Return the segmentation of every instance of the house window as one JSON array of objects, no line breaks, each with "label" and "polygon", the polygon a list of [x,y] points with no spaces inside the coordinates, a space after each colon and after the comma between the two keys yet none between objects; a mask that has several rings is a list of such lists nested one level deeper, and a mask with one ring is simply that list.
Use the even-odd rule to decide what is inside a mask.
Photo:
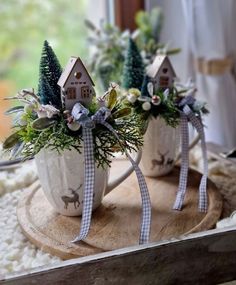
[{"label": "house window", "polygon": [[169,85],[169,77],[165,76],[161,76],[159,82],[160,87],[168,87]]},{"label": "house window", "polygon": [[89,90],[90,92],[89,86],[84,86],[82,87],[81,88],[81,98],[89,98],[90,97],[90,93]]},{"label": "house window", "polygon": [[163,70],[162,70],[165,75],[168,71],[168,68],[163,68]]},{"label": "house window", "polygon": [[72,100],[76,99],[76,88],[74,87],[70,87],[72,88],[68,88],[67,91],[67,98],[68,100]]}]

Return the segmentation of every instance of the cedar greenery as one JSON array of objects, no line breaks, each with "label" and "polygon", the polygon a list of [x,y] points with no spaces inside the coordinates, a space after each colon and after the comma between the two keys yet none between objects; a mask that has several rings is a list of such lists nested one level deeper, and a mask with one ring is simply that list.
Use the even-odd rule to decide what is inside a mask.
[{"label": "cedar greenery", "polygon": [[[37,112],[42,108],[41,104],[33,106],[26,104],[27,108],[18,108],[17,116],[22,120],[16,121],[14,128],[17,131],[5,140],[3,148],[12,150],[12,153],[19,155],[19,149],[21,156],[25,159],[29,159],[35,156],[42,148],[49,148],[60,153],[65,149],[70,150],[75,149],[81,153],[82,144],[83,140],[81,128],[77,131],[72,131],[68,128],[66,116],[62,111],[51,117],[46,117],[38,118]],[[142,122],[138,120],[138,116],[132,113],[130,107],[124,107],[121,103],[113,86],[106,96],[106,104],[112,112],[106,121],[113,127],[119,137],[119,141],[105,126],[99,124],[92,130],[94,143],[94,154],[96,165],[104,168],[111,164],[111,159],[116,151],[136,151],[142,146],[143,140],[140,130]],[[90,117],[99,109],[99,103],[95,100],[89,105]],[[25,101],[27,100],[24,94]],[[19,94],[19,98],[21,98],[20,93]]]},{"label": "cedar greenery", "polygon": [[[127,96],[124,96],[123,101],[123,106],[127,106],[133,108],[134,112],[139,118],[142,123],[141,128],[141,132],[144,134],[146,130],[148,123],[149,118],[152,116],[155,118],[159,117],[165,120],[166,124],[174,128],[178,126],[180,122],[180,112],[182,111],[182,107],[179,106],[179,102],[185,97],[184,93],[189,90],[178,91],[175,87],[167,89],[169,90],[168,95],[163,91],[161,90],[156,91],[154,95],[160,98],[160,104],[156,105],[152,103],[152,98],[149,96],[145,96],[142,94],[140,94],[140,90],[129,88]],[[209,113],[208,109],[206,107],[206,103],[199,101],[195,99],[189,106],[192,110],[196,116],[205,115]],[[145,97],[148,98],[146,102],[150,103],[150,110],[146,111],[143,108],[143,103],[146,101],[141,100]],[[137,98],[134,103],[128,100],[128,96],[131,94]]]},{"label": "cedar greenery", "polygon": [[[124,105],[134,109],[134,112],[139,115],[140,120],[143,121],[144,126],[145,126],[145,122],[148,121],[149,117],[152,116],[155,118],[159,117],[158,116],[162,118],[166,121],[167,125],[169,125],[174,128],[178,126],[179,122],[180,115],[179,114],[179,109],[178,109],[176,104],[175,103],[177,99],[178,95],[177,90],[173,88],[170,92],[168,97],[166,99],[162,91],[158,91],[155,95],[159,96],[161,98],[161,102],[160,105],[156,106],[152,104],[151,105],[151,109],[148,111],[144,111],[142,107],[143,102],[136,100],[133,104],[131,103],[126,99],[124,99],[123,103]],[[131,89],[127,92],[133,92],[135,91]],[[145,131],[145,127],[143,127],[144,132]]]},{"label": "cedar greenery", "polygon": [[[27,125],[23,127],[21,126],[17,133],[17,142],[20,142],[24,144],[22,154],[25,159],[29,159],[34,156],[43,148],[48,148],[55,150],[59,153],[66,149],[70,150],[75,149],[79,152],[81,152],[83,138],[82,137],[81,129],[75,132],[70,131],[67,126],[63,114],[60,114],[54,124],[53,124],[47,128],[41,130],[33,128],[33,123],[36,116],[32,113],[28,115],[27,121]],[[94,155],[96,163],[98,167],[105,167],[111,163],[111,159],[114,155],[114,152],[119,151],[124,152],[124,149],[128,151],[137,150],[143,145],[142,137],[138,127],[141,126],[141,121],[138,122],[138,117],[134,114],[126,119],[116,119],[111,118],[106,121],[111,124],[117,133],[120,139],[119,142],[116,138],[107,128],[102,125],[98,125],[93,129],[94,145]],[[114,111],[121,109],[118,105],[114,107]]]}]

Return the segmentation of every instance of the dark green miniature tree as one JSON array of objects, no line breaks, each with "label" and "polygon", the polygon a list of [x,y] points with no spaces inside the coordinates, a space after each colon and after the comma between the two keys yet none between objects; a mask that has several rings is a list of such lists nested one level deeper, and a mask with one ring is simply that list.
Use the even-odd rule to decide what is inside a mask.
[{"label": "dark green miniature tree", "polygon": [[[60,88],[57,84],[62,72],[62,69],[58,60],[53,50],[46,40],[45,40],[43,46],[39,69],[39,87],[38,94],[42,103],[44,104],[48,104],[51,102],[55,107],[60,108],[61,108],[61,101]],[[51,90],[50,94],[45,93],[48,88],[48,84]],[[45,83],[43,82],[46,78],[47,82]],[[51,100],[51,97],[53,93],[53,97]]]},{"label": "dark green miniature tree", "polygon": [[[44,75],[41,75],[39,82],[38,90],[38,94],[40,94],[40,102],[45,105],[48,104],[50,104],[56,107],[60,107],[59,103],[58,102],[58,97],[52,90],[52,89],[49,84],[48,81]],[[61,100],[60,101],[61,103]]]},{"label": "dark green miniature tree", "polygon": [[150,77],[147,75],[145,75],[143,81],[141,91],[141,96],[150,96],[148,91],[147,86],[150,81]]},{"label": "dark green miniature tree", "polygon": [[137,89],[141,90],[143,80],[144,72],[144,67],[143,63],[142,58],[136,45],[134,41],[130,38],[128,44],[128,46],[124,64],[123,73],[122,87],[126,89],[133,88],[137,88]]}]

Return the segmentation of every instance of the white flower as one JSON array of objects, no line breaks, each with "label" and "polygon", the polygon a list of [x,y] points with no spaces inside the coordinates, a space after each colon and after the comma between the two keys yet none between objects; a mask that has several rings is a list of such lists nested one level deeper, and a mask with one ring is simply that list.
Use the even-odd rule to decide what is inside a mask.
[{"label": "white flower", "polygon": [[39,118],[46,117],[51,118],[55,115],[59,114],[60,111],[53,106],[51,105],[41,105],[38,110],[37,113]]},{"label": "white flower", "polygon": [[134,103],[136,102],[137,98],[138,97],[133,94],[128,94],[127,97],[128,101],[133,104]]},{"label": "white flower", "polygon": [[151,103],[149,102],[144,102],[142,105],[143,110],[145,111],[149,111],[151,108]]},{"label": "white flower", "polygon": [[205,106],[205,102],[198,101],[196,100],[193,105],[193,110],[197,112],[201,111],[201,109]]},{"label": "white flower", "polygon": [[26,104],[24,107],[24,112],[27,113],[38,109],[38,103],[34,98],[31,102],[31,103]]},{"label": "white flower", "polygon": [[44,111],[40,109],[40,110],[37,111],[37,114],[39,118],[43,118],[48,116],[47,115],[46,111]]}]

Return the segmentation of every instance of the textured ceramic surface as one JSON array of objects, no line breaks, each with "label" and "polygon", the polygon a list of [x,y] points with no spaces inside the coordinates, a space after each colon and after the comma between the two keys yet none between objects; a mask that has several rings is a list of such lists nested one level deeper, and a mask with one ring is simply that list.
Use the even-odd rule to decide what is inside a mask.
[{"label": "textured ceramic surface", "polygon": [[[84,178],[84,158],[83,153],[79,153],[75,150],[70,151],[66,150],[60,155],[55,151],[42,149],[35,157],[36,164],[39,178],[42,188],[47,199],[55,210],[61,214],[68,216],[78,216],[82,214],[83,200]],[[95,168],[95,176],[93,210],[97,208],[100,205],[105,193],[110,191],[123,181],[132,172],[132,168],[129,168],[117,178],[108,183],[109,169]]]},{"label": "textured ceramic surface", "polygon": [[179,149],[179,145],[180,135],[179,128],[173,128],[167,125],[163,119],[159,118],[152,118],[149,122],[147,130],[144,136],[144,145],[142,151],[142,157],[140,165],[142,171],[145,176],[156,177],[168,174],[172,170],[174,166],[176,156]]}]

